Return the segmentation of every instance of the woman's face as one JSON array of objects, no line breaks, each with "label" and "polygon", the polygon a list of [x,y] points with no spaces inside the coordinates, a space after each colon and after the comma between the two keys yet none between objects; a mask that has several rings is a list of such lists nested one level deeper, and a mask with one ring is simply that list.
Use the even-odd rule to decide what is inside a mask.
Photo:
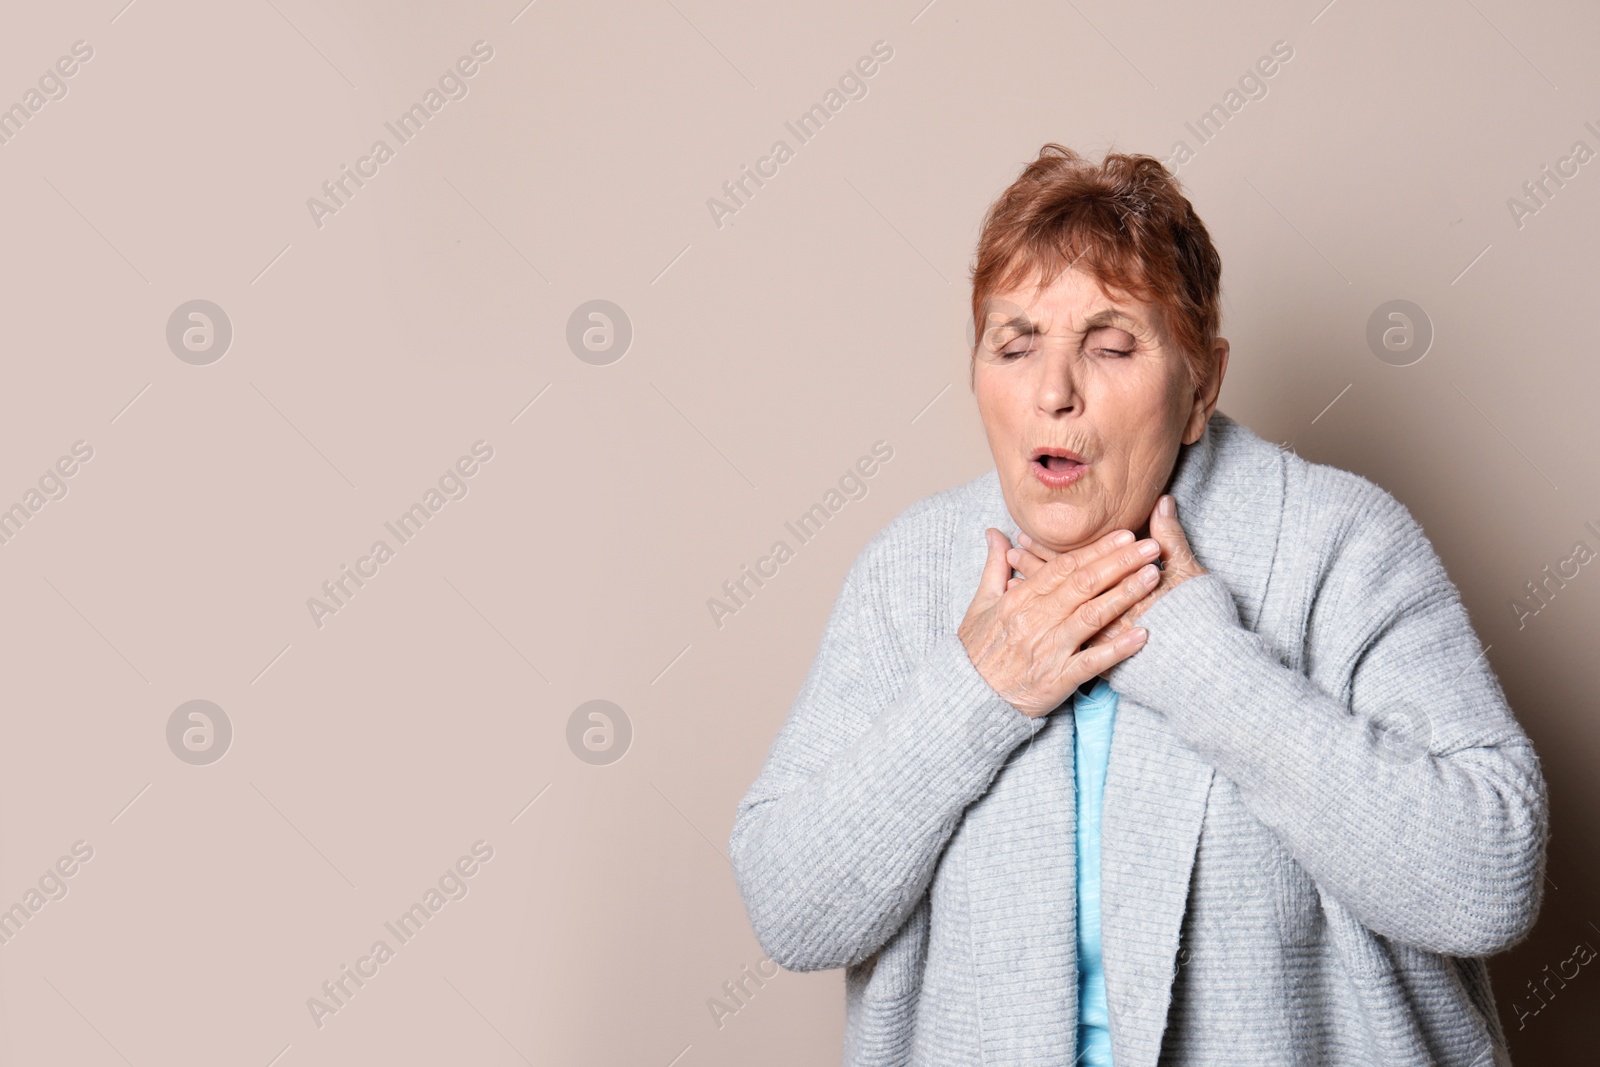
[{"label": "woman's face", "polygon": [[1159,326],[1159,310],[1134,300],[1108,298],[1090,275],[1071,267],[1040,293],[1033,289],[1034,280],[990,298],[973,368],[975,393],[1008,508],[1023,532],[1058,553],[1080,547],[1117,528],[1143,528],[1172,471],[1180,445],[1198,440],[1215,405],[1226,363],[1228,343],[1219,337],[1211,381],[1194,388],[1181,352],[1169,346]]}]

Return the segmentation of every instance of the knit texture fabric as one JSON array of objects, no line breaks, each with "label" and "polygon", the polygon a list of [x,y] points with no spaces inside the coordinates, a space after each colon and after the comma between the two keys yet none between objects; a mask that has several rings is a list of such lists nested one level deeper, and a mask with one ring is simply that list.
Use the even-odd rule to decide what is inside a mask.
[{"label": "knit texture fabric", "polygon": [[[1502,1067],[1509,1062],[1483,959],[1526,937],[1541,901],[1548,812],[1544,780],[1532,745],[1511,714],[1453,584],[1407,509],[1370,481],[1278,449],[1219,412],[1196,443],[1183,448],[1169,486],[1193,551],[1208,571],[1161,596],[1139,621],[1150,633],[1146,647],[1107,673],[1120,698],[1104,790],[1101,852],[1103,962],[1116,1067],[1163,1064]],[[1070,1065],[1078,1021],[1071,721],[1022,715],[983,681],[956,634],[984,566],[986,525],[1017,535],[993,471],[910,506],[871,540],[846,575],[810,671],[757,777],[737,807],[728,853],[757,941],[776,963],[793,971],[845,968],[844,1065]]]}]

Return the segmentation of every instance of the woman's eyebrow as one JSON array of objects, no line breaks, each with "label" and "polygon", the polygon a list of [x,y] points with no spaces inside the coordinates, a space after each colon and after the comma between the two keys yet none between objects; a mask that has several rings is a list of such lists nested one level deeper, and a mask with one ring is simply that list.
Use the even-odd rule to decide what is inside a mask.
[{"label": "woman's eyebrow", "polygon": [[1118,309],[1112,308],[1107,308],[1099,311],[1085,319],[1083,325],[1084,331],[1110,326],[1132,327],[1131,332],[1136,332],[1143,328],[1143,324],[1136,318]]},{"label": "woman's eyebrow", "polygon": [[[1111,326],[1132,327],[1131,332],[1137,332],[1144,327],[1139,320],[1118,309],[1106,308],[1092,314],[1083,321],[1081,332]],[[1018,335],[1035,335],[1047,333],[1024,314],[1018,314],[992,328],[1004,331],[1014,331]]]},{"label": "woman's eyebrow", "polygon": [[1037,326],[1024,314],[1019,313],[1002,322],[990,326],[988,330],[997,330],[1031,335],[1041,333]]}]

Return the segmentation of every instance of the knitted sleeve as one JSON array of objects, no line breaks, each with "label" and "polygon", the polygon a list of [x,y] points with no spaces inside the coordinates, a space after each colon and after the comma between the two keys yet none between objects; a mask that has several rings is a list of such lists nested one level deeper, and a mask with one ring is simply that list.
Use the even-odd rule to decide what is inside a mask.
[{"label": "knitted sleeve", "polygon": [[1321,889],[1377,934],[1420,949],[1452,956],[1485,956],[1508,948],[1531,930],[1541,898],[1548,813],[1545,784],[1534,750],[1509,709],[1454,586],[1415,520],[1383,490],[1350,476],[1339,489],[1360,498],[1329,550],[1311,609],[1309,641],[1312,661],[1306,674],[1283,664],[1240,620],[1232,594],[1215,574],[1190,579],[1163,596],[1140,619],[1151,635],[1143,649],[1108,673],[1116,690],[1164,714],[1182,740],[1238,786],[1244,802],[1283,842]]},{"label": "knitted sleeve", "polygon": [[869,565],[872,548],[893,548],[880,538],[856,561],[839,594],[807,678],[755,782],[740,802],[729,842],[729,858],[756,937],[773,961],[796,972],[852,966],[876,952],[899,929],[928,888],[937,860],[968,805],[981,796],[1013,750],[1047,723],[1047,717],[1029,718],[1004,700],[979,675],[953,631],[927,638],[915,659],[906,657],[887,622],[906,599],[927,599],[925,583],[891,579]]}]

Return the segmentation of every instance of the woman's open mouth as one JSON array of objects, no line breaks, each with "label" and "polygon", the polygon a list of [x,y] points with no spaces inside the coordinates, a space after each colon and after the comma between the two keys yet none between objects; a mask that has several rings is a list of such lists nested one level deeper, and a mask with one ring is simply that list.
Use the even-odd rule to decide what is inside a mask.
[{"label": "woman's open mouth", "polygon": [[1029,465],[1035,476],[1042,484],[1051,489],[1063,489],[1073,484],[1087,471],[1088,465],[1083,458],[1070,450],[1046,447],[1035,450],[1031,456]]}]

